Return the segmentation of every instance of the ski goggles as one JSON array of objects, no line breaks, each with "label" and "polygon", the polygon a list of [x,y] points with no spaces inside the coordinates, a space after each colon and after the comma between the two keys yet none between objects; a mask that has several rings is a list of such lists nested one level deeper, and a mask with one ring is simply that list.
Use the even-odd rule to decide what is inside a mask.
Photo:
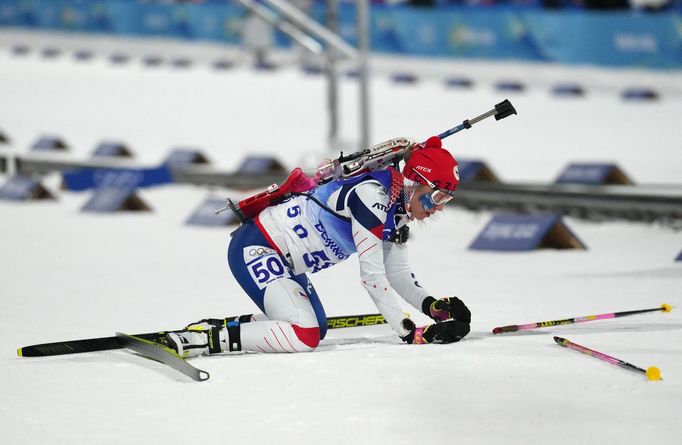
[{"label": "ski goggles", "polygon": [[452,192],[440,189],[436,186],[419,172],[412,167],[413,172],[424,180],[426,185],[427,185],[432,189],[432,193],[425,193],[419,197],[419,201],[425,211],[429,211],[439,205],[444,205],[453,198]]}]

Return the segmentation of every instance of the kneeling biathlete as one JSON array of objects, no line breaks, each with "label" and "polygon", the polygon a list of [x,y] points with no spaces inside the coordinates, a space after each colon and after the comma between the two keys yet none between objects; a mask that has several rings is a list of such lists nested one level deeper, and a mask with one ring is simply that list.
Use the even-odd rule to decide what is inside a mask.
[{"label": "kneeling biathlete", "polygon": [[[443,209],[444,204],[451,199],[459,181],[457,162],[447,150],[443,149],[441,140],[434,135],[422,145],[415,144],[401,172],[392,167],[318,185],[306,194],[300,193],[281,203],[264,209],[256,217],[245,222],[235,233],[229,244],[227,258],[232,274],[262,313],[226,319],[207,319],[190,325],[184,330],[167,334],[168,344],[184,357],[232,351],[250,351],[267,353],[313,351],[325,336],[327,328],[326,315],[319,297],[308,276],[345,260],[357,252],[361,282],[385,319],[402,340],[410,344],[447,343],[457,342],[470,332],[471,313],[458,297],[433,298],[417,281],[408,264],[407,245],[408,223],[413,220],[423,220]],[[418,327],[403,314],[393,292],[433,319],[435,324]]]}]

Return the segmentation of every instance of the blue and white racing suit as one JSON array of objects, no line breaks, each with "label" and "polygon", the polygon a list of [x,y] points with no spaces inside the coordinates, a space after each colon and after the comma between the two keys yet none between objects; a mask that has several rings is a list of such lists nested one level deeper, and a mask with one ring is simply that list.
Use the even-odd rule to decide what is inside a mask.
[{"label": "blue and white racing suit", "polygon": [[429,295],[418,283],[408,264],[406,244],[389,241],[408,220],[404,205],[404,177],[393,168],[330,182],[318,187],[308,195],[297,195],[280,204],[267,208],[235,232],[228,250],[228,261],[233,274],[242,287],[263,313],[253,317],[254,322],[241,324],[241,349],[266,352],[296,352],[314,349],[326,332],[326,316],[318,296],[307,275],[327,268],[358,254],[361,282],[388,323],[401,337],[407,334],[401,323],[404,314],[397,302],[394,291],[416,308],[421,308],[422,301]]}]

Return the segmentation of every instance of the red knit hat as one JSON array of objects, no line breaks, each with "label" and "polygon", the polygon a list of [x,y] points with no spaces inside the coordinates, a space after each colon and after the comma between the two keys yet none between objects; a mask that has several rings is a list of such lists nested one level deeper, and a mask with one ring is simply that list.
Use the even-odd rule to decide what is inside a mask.
[{"label": "red knit hat", "polygon": [[413,151],[409,159],[407,160],[403,169],[403,175],[407,178],[419,183],[425,184],[424,179],[418,174],[422,175],[440,189],[445,190],[451,193],[455,191],[459,181],[458,163],[450,153],[450,152],[442,148],[442,140],[437,136],[431,136],[421,147],[419,146]]}]

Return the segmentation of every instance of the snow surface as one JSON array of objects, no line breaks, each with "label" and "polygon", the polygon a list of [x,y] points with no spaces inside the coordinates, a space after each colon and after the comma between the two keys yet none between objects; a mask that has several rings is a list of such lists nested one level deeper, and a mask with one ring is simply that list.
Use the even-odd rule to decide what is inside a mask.
[{"label": "snow surface", "polygon": [[[2,302],[0,313],[0,443],[183,444],[199,441],[227,443],[472,443],[678,443],[682,410],[682,316],[678,307],[669,314],[656,313],[500,336],[490,334],[495,326],[660,306],[663,302],[679,307],[682,299],[682,263],[673,261],[682,249],[682,234],[656,225],[613,221],[598,223],[565,218],[566,223],[589,248],[585,251],[546,250],[505,254],[467,250],[491,215],[450,208],[427,224],[413,224],[410,259],[421,283],[436,296],[458,294],[473,311],[472,333],[462,342],[450,345],[406,346],[386,326],[332,330],[315,353],[292,355],[251,354],[197,358],[191,363],[211,373],[208,383],[192,382],[173,370],[124,350],[45,358],[18,358],[14,349],[36,343],[177,328],[196,319],[254,312],[255,307],[232,279],[224,259],[231,229],[187,227],[183,222],[207,195],[232,196],[239,192],[180,185],[143,190],[139,194],[155,211],[101,215],[79,213],[89,194],[59,192],[59,177],[53,174],[43,183],[58,196],[58,201],[18,203],[0,201],[0,271]],[[0,53],[0,128],[14,141],[9,149],[20,154],[42,133],[57,133],[73,146],[67,157],[84,160],[101,139],[122,139],[130,145],[139,164],[156,165],[174,145],[201,147],[221,170],[234,168],[248,152],[274,153],[290,167],[325,151],[326,129],[324,81],[289,67],[273,74],[243,68],[217,73],[201,66],[187,70],[114,67],[100,58],[87,65],[65,57],[48,62],[33,56],[19,58]],[[500,123],[486,122],[447,141],[458,156],[485,158],[503,180],[550,182],[567,162],[577,160],[615,160],[636,182],[680,185],[679,117],[682,111],[680,74],[471,64],[472,73],[490,78],[506,68],[538,80],[528,92],[509,96],[520,114]],[[373,142],[401,135],[420,138],[443,130],[487,109],[505,97],[483,84],[470,91],[448,91],[435,78],[413,86],[395,86],[379,74],[372,82]],[[312,277],[329,316],[377,311],[357,280],[357,262],[353,259]],[[615,87],[596,89],[581,100],[552,99],[542,82],[574,78],[610,79],[609,85],[665,79],[670,95],[653,104],[622,103]],[[555,345],[554,334],[644,367],[659,366],[664,382],[648,382],[643,376]],[[351,142],[357,132],[355,84],[343,82],[342,135]],[[411,60],[402,62],[432,72],[466,69],[466,64]],[[406,305],[405,309],[421,322],[428,321]]]}]

